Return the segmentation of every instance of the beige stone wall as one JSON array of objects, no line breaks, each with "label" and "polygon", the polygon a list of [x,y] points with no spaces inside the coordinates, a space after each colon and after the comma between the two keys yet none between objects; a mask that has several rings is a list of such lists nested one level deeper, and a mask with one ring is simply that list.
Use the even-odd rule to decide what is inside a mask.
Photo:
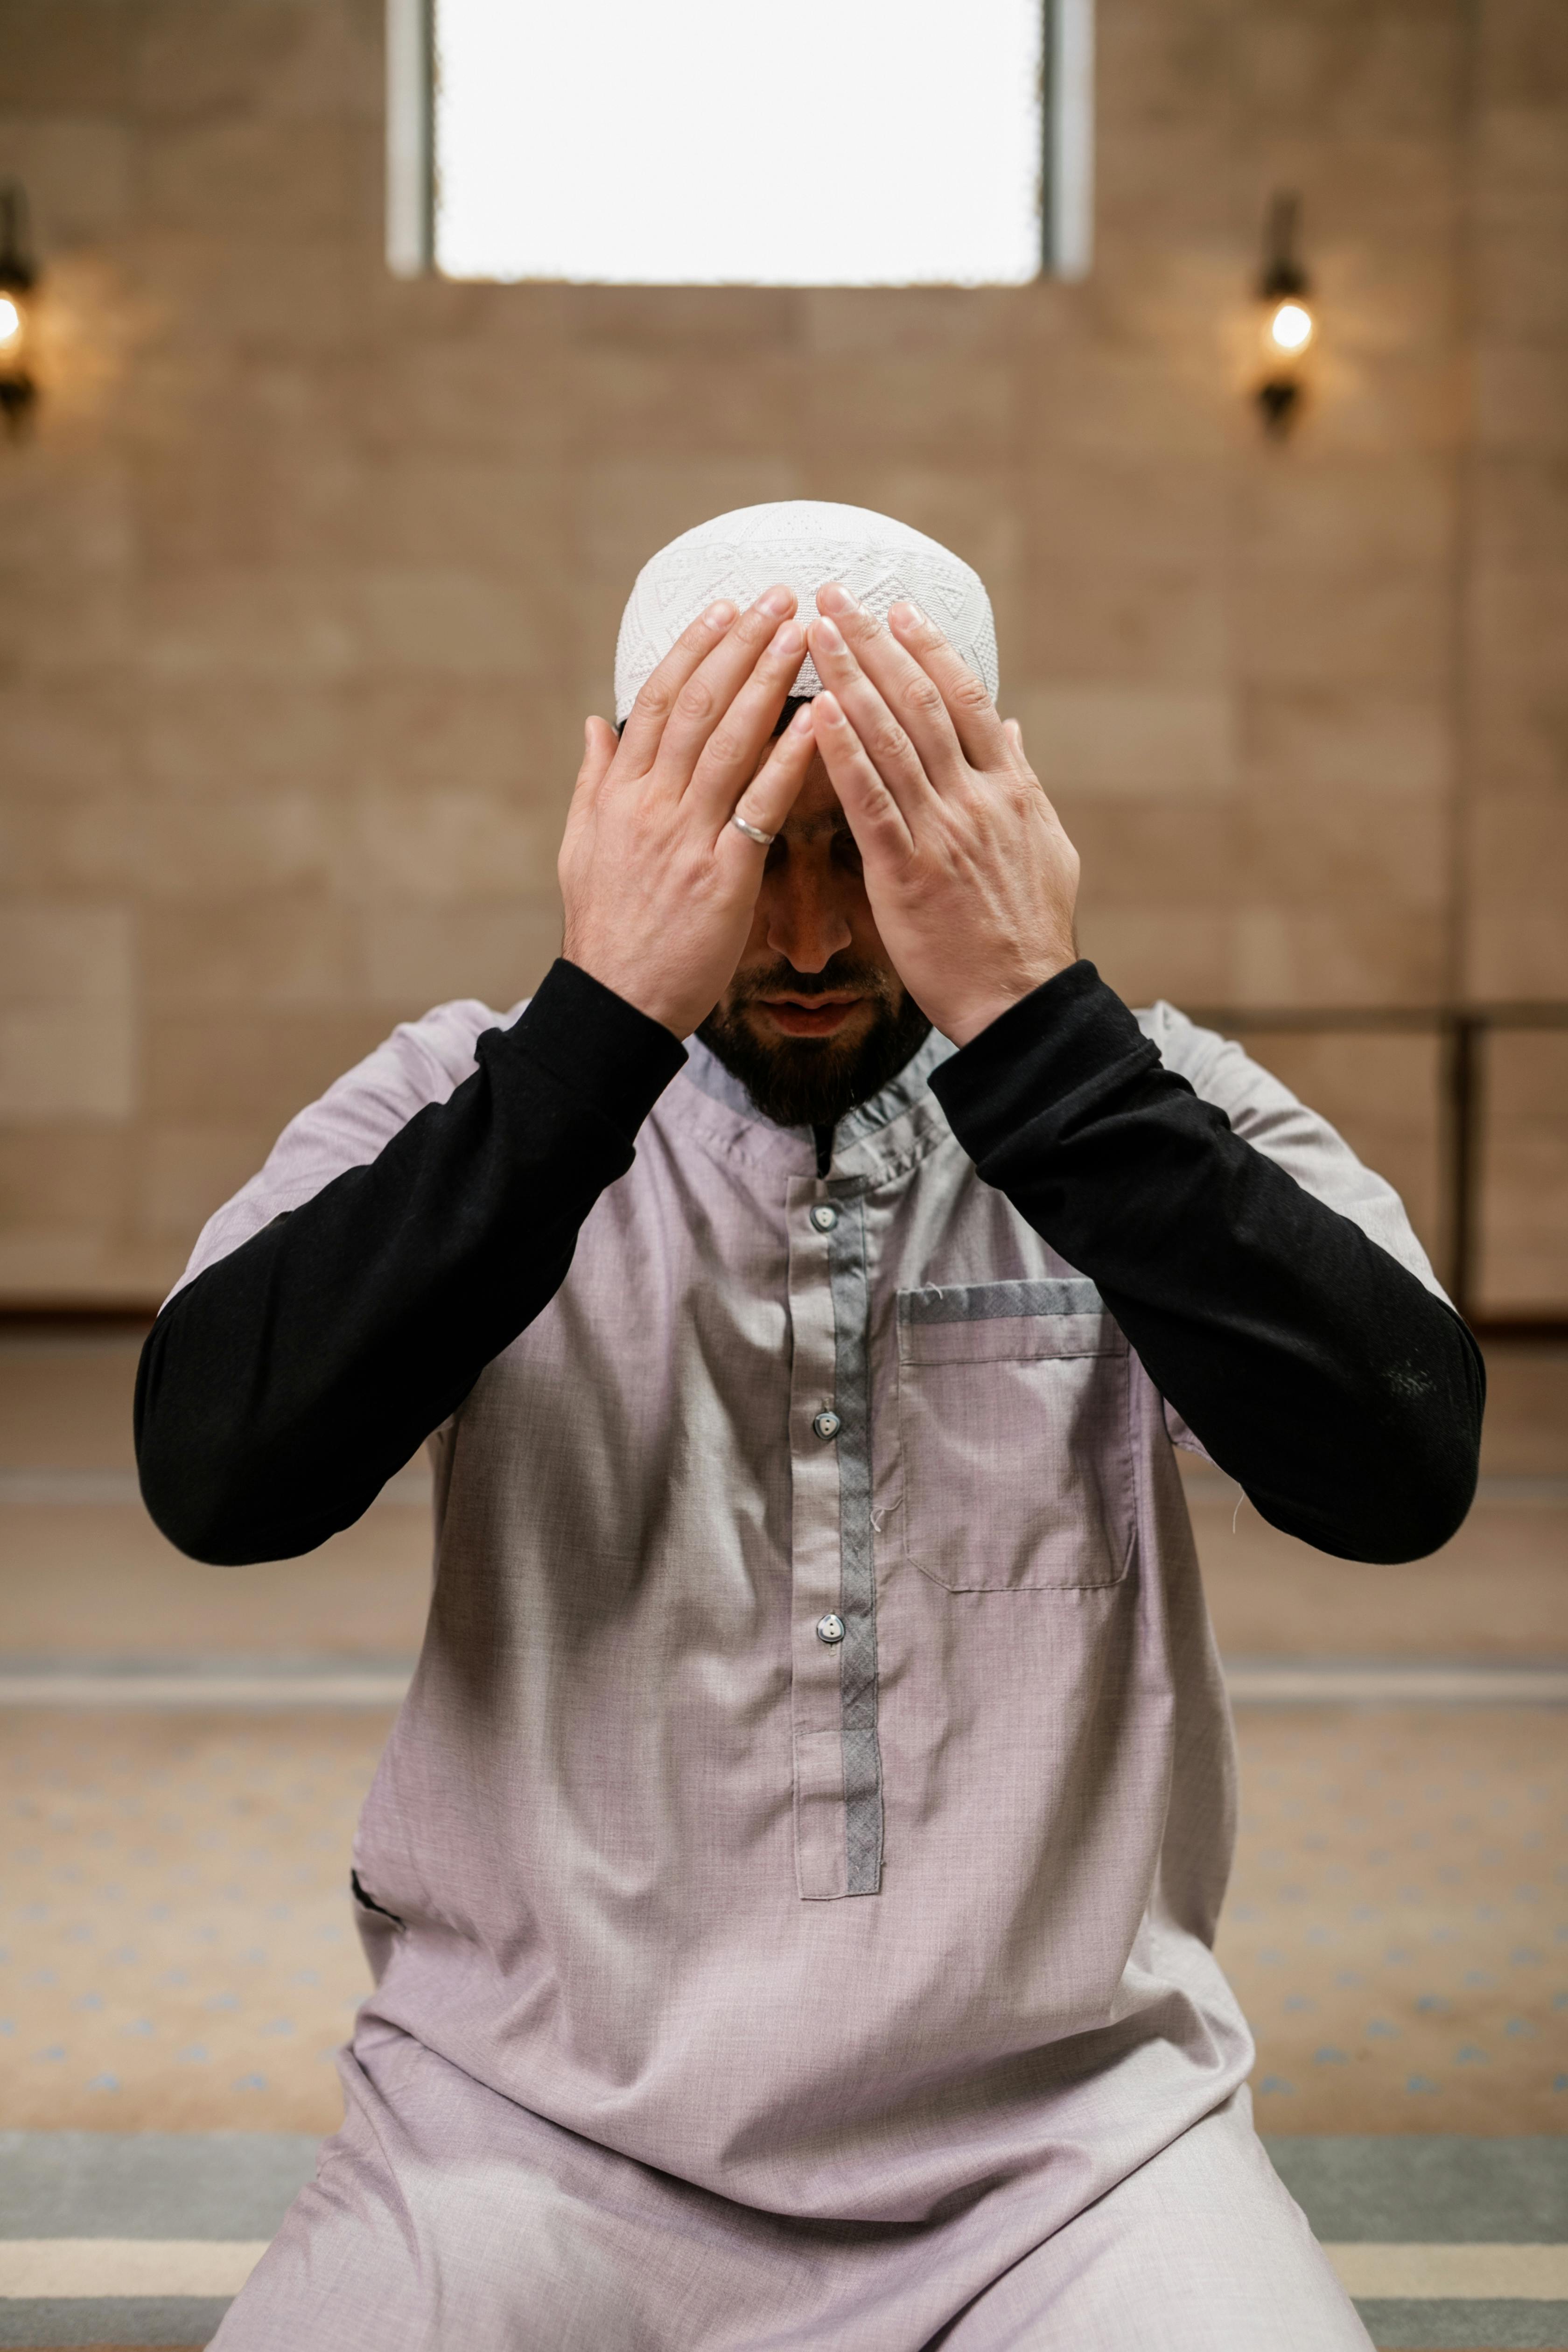
[{"label": "beige stone wall", "polygon": [[[1332,1005],[1568,994],[1564,842],[1568,17],[1558,0],[1101,0],[1098,267],[1087,285],[975,294],[580,289],[395,282],[382,266],[381,42],[377,0],[0,0],[0,170],[26,181],[47,268],[39,431],[0,460],[0,1297],[141,1300],[173,1277],[203,1216],[253,1168],[281,1120],[397,1019],[457,992],[506,1004],[535,982],[557,940],[552,856],[585,708],[605,709],[617,612],[634,570],[664,538],[724,506],[799,493],[884,506],[960,548],[993,585],[1009,706],[1085,855],[1084,944],[1124,992],[1208,1005]],[[1563,1300],[1568,1131],[1541,1110],[1563,1099],[1564,1049],[1525,1038],[1500,1057],[1487,1277],[1497,1302]],[[1436,1235],[1434,1055],[1418,1037],[1268,1048],[1399,1181]],[[1265,196],[1299,186],[1323,319],[1309,415],[1287,445],[1266,444],[1243,395],[1257,334],[1247,295]]]}]

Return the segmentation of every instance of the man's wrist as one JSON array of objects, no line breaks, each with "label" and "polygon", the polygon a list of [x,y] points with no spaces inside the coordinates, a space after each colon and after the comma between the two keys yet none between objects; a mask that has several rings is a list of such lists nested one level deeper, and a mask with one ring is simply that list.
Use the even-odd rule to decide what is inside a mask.
[{"label": "man's wrist", "polygon": [[608,1118],[629,1139],[687,1058],[683,1045],[669,1030],[594,974],[564,957],[556,961],[513,1030],[492,1034],[510,1037],[563,1084]]},{"label": "man's wrist", "polygon": [[1071,1099],[1138,1076],[1159,1063],[1158,1051],[1142,1034],[1134,1016],[1086,959],[1062,970],[997,1017],[932,1075],[931,1085],[965,1151],[983,1168],[1042,1118],[1049,1127]]},{"label": "man's wrist", "polygon": [[1034,967],[1010,982],[979,997],[963,1007],[962,1013],[941,1024],[942,1033],[962,1048],[970,1045],[996,1021],[1078,961],[1076,954],[1069,952]]},{"label": "man's wrist", "polygon": [[705,1006],[689,1018],[689,991],[665,984],[645,970],[630,966],[614,953],[612,944],[603,940],[588,941],[574,937],[569,926],[563,945],[562,961],[596,983],[640,1015],[660,1025],[679,1042],[690,1034],[709,1008]]}]

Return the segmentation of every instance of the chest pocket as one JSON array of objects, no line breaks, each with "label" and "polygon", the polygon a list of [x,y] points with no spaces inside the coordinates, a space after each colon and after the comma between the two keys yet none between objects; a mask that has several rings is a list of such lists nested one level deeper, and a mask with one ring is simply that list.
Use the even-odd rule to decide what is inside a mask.
[{"label": "chest pocket", "polygon": [[1134,1531],[1128,1342],[1090,1281],[1058,1277],[905,1291],[898,1297],[899,1399],[906,1557],[921,1573],[952,1591],[1065,1591],[1114,1585],[1127,1574]]}]

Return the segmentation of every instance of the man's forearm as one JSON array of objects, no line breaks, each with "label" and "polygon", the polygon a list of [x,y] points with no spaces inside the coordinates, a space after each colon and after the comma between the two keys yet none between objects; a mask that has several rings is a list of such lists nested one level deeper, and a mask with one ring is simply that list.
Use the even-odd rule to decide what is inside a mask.
[{"label": "man's forearm", "polygon": [[1329,1553],[1373,1561],[1420,1558],[1445,1541],[1461,1521],[1474,1493],[1485,1379],[1478,1349],[1458,1318],[1385,1251],[1232,1131],[1226,1118],[1167,1069],[1120,1000],[1080,961],[1016,1005],[936,1074],[932,1087],[981,1172],[1070,1264],[1093,1278],[1159,1390],[1269,1521]]},{"label": "man's forearm", "polygon": [[135,1400],[138,1460],[147,1507],[172,1541],[197,1559],[233,1563],[297,1556],[355,1520],[416,1448],[460,1402],[482,1370],[552,1298],[569,1266],[582,1223],[604,1189],[630,1166],[636,1130],[685,1056],[671,1034],[570,964],[558,963],[519,1023],[479,1038],[479,1070],[445,1102],[418,1111],[369,1165],[350,1170],[198,1276],[161,1314],[143,1350]]}]

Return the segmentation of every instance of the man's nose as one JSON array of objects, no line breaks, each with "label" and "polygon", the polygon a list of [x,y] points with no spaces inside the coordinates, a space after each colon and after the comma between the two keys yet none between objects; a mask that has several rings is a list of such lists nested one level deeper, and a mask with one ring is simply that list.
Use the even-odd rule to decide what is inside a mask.
[{"label": "man's nose", "polygon": [[792,877],[770,894],[768,945],[773,952],[784,958],[794,969],[806,974],[820,971],[835,954],[851,945],[852,931],[831,890],[809,877]]}]

